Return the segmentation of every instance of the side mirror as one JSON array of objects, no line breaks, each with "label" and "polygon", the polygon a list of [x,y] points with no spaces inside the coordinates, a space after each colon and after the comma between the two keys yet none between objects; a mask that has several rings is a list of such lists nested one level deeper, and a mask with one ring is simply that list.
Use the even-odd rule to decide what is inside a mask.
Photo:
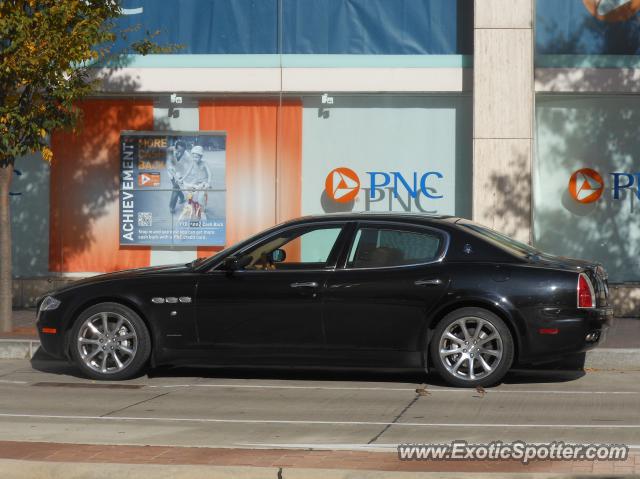
[{"label": "side mirror", "polygon": [[237,258],[233,256],[226,258],[223,263],[223,269],[230,272],[235,271],[238,269],[238,262],[239,264],[238,258]]},{"label": "side mirror", "polygon": [[277,249],[273,251],[272,251],[270,255],[271,255],[271,261],[274,263],[279,263],[285,261],[286,257],[286,251],[282,249]]},{"label": "side mirror", "polygon": [[243,269],[249,264],[251,263],[252,259],[251,255],[247,255],[240,258],[233,256],[226,258],[223,263],[223,269],[229,272],[231,272]]}]

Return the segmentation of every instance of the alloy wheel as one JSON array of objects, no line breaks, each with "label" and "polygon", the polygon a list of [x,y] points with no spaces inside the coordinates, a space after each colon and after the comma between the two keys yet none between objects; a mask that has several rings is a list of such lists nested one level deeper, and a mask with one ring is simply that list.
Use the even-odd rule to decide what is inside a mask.
[{"label": "alloy wheel", "polygon": [[86,319],[80,327],[76,338],[78,351],[81,359],[88,368],[103,374],[112,374],[125,370],[135,358],[138,347],[138,337],[132,324],[126,317],[114,312],[100,312]]},{"label": "alloy wheel", "polygon": [[442,332],[439,342],[439,353],[440,361],[451,375],[462,380],[473,381],[484,378],[496,370],[502,359],[504,348],[502,339],[499,332],[493,324],[486,320],[478,317],[463,317],[453,322]]}]

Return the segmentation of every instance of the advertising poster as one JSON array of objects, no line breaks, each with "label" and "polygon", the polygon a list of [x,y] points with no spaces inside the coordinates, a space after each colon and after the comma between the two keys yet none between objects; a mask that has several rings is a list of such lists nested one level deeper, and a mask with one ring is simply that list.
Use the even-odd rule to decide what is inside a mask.
[{"label": "advertising poster", "polygon": [[[586,58],[574,59],[560,55],[640,55],[640,49],[640,2],[636,0],[536,0],[536,55],[551,55],[556,56],[551,58],[536,58],[536,63],[543,61],[546,67],[576,66],[575,61],[583,61],[582,66],[597,67],[598,63],[609,59]],[[624,62],[625,58],[618,58],[618,62]]]},{"label": "advertising poster", "polygon": [[223,246],[225,242],[226,219],[225,214],[226,192],[225,180],[226,160],[226,134],[222,132],[157,132],[122,131],[120,138],[120,207],[119,220],[121,245],[182,246]]}]

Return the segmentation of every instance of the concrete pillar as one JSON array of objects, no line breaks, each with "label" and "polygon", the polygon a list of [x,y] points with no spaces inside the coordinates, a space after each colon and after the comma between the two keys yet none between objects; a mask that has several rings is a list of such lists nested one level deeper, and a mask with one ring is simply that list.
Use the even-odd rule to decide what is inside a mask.
[{"label": "concrete pillar", "polygon": [[473,154],[474,175],[473,184],[473,220],[529,243],[531,235],[531,172],[534,98],[533,57],[533,22],[534,0],[475,0],[474,35],[474,101]]}]

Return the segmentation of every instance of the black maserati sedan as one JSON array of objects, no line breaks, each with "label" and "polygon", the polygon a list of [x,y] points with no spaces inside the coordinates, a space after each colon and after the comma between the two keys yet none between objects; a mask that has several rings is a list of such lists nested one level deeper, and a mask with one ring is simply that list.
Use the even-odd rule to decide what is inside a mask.
[{"label": "black maserati sedan", "polygon": [[549,255],[478,224],[457,217],[362,213],[306,217],[281,224],[212,256],[188,264],[145,268],[106,274],[79,281],[39,299],[37,325],[43,349],[52,356],[71,359],[88,377],[105,380],[129,379],[156,365],[282,366],[308,368],[416,369],[437,372],[448,384],[464,387],[496,384],[513,365],[551,361],[595,347],[601,340],[612,318],[605,270],[596,263]]}]

